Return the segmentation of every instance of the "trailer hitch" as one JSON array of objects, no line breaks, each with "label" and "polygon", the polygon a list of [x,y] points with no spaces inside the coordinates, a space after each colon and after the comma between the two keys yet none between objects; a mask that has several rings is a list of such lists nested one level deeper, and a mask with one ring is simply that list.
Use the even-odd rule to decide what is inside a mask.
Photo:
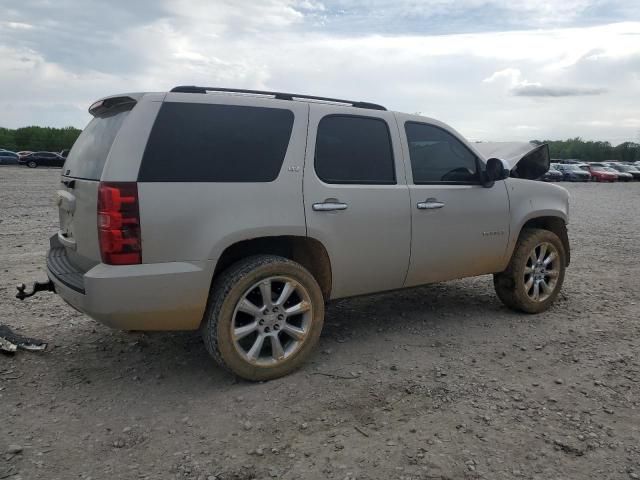
[{"label": "trailer hitch", "polygon": [[43,291],[48,291],[55,292],[55,286],[51,280],[46,281],[48,282],[34,282],[31,292],[25,292],[27,286],[23,283],[16,286],[18,293],[16,294],[16,298],[23,300],[34,295],[38,292]]}]

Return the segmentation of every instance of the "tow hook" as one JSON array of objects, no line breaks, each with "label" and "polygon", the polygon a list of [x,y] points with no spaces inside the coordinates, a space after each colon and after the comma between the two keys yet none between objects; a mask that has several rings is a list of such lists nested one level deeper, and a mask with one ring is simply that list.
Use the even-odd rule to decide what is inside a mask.
[{"label": "tow hook", "polygon": [[43,291],[48,291],[55,292],[55,286],[51,280],[46,281],[48,282],[34,282],[31,292],[25,292],[27,286],[23,283],[17,285],[18,294],[16,294],[16,298],[23,300],[34,295],[38,292]]}]

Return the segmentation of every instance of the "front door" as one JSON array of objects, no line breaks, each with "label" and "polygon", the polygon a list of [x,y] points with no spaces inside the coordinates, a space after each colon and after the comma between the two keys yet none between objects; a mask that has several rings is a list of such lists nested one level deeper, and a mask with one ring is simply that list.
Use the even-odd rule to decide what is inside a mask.
[{"label": "front door", "polygon": [[490,273],[498,271],[503,263],[509,237],[509,204],[505,181],[499,181],[489,188],[483,187],[479,181],[480,161],[467,145],[451,131],[442,126],[399,118],[399,125],[407,164],[411,200],[412,234],[410,266],[405,285],[410,286]]},{"label": "front door", "polygon": [[323,243],[331,260],[332,276],[332,298],[337,298],[398,288],[402,287],[408,267],[410,246],[410,223],[409,192],[406,183],[400,143],[394,116],[390,112],[361,109],[354,115],[354,109],[337,106],[312,104],[310,109],[309,128],[304,176],[304,201],[308,235]]}]

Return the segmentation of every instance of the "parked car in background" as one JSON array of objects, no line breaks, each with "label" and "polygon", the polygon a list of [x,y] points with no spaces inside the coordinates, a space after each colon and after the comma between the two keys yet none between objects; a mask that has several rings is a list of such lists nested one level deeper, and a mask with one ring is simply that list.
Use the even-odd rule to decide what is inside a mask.
[{"label": "parked car in background", "polygon": [[554,163],[563,164],[576,164],[583,163],[581,160],[577,159],[552,159],[553,164]]},{"label": "parked car in background", "polygon": [[[632,180],[640,180],[640,169],[632,165],[614,162],[609,162],[608,164],[610,168],[612,168],[618,172],[630,175]],[[626,176],[625,179],[629,179]]]},{"label": "parked car in background", "polygon": [[18,163],[19,155],[14,152],[12,152],[8,150],[0,149],[0,164],[6,165],[11,164],[16,164]]},{"label": "parked car in background", "polygon": [[599,182],[616,182],[618,179],[618,175],[615,173],[606,170],[610,167],[595,163],[587,164],[587,168],[592,177],[593,180]]},{"label": "parked car in background", "polygon": [[68,149],[64,149],[59,152],[59,155],[65,158],[67,158],[68,155],[70,150]]},{"label": "parked car in background", "polygon": [[58,154],[53,152],[33,152],[33,153],[20,157],[19,162],[21,164],[23,164],[30,168],[35,168],[39,166],[45,166],[62,167],[66,159]]},{"label": "parked car in background", "polygon": [[552,165],[551,165],[548,171],[541,177],[540,176],[540,180],[545,181],[549,181],[553,182],[558,181],[562,181],[564,176],[562,172],[558,170]]},{"label": "parked car in background", "polygon": [[569,164],[558,164],[556,168],[563,173],[563,180],[567,181],[578,182],[587,182],[591,180],[591,174],[587,171],[583,170],[579,165],[575,163]]},{"label": "parked car in background", "polygon": [[604,169],[606,171],[616,175],[617,177],[617,181],[629,181],[633,178],[627,174],[622,172],[618,172],[618,171],[608,166],[605,166]]}]

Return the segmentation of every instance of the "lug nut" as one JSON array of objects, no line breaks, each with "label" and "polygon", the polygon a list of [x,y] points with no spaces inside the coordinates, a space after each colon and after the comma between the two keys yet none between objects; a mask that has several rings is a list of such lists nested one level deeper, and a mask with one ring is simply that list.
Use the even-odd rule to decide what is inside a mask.
[{"label": "lug nut", "polygon": [[260,324],[258,325],[262,325],[260,326],[264,325],[264,319],[260,319],[258,323]]},{"label": "lug nut", "polygon": [[270,332],[270,328],[269,327],[265,327],[265,330],[264,328],[265,333],[269,333]]},{"label": "lug nut", "polygon": [[284,319],[284,315],[282,314],[280,314],[277,316],[278,320],[282,320]]},{"label": "lug nut", "polygon": [[280,329],[278,328],[280,328],[278,324],[275,324],[274,326],[274,330],[276,330],[276,331]]}]

